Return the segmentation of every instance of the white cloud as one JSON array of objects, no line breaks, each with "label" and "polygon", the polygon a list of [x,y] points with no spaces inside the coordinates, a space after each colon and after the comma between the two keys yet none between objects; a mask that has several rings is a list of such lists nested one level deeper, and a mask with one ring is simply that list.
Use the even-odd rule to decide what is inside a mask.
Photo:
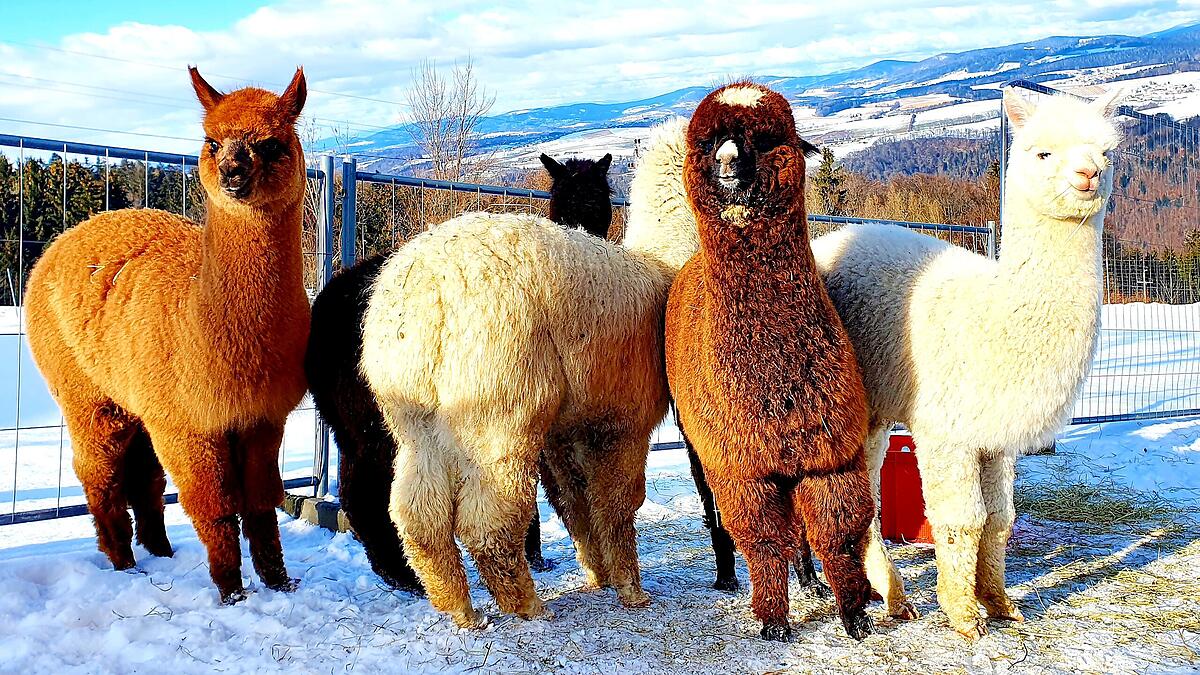
[{"label": "white cloud", "polygon": [[[216,86],[230,88],[249,82],[275,88],[286,82],[297,64],[305,65],[311,91],[307,113],[326,129],[338,119],[353,135],[398,122],[412,67],[427,57],[445,65],[470,57],[486,85],[497,94],[496,111],[582,101],[619,101],[660,94],[680,87],[709,84],[735,74],[796,75],[832,72],[883,58],[913,58],[1056,35],[1141,34],[1200,19],[1200,1],[1097,0],[1073,2],[911,0],[900,7],[856,0],[829,3],[670,1],[648,6],[640,0],[616,0],[584,6],[559,0],[490,3],[486,6],[465,1],[295,0],[258,9],[224,29],[213,31],[129,23],[92,33],[69,36],[45,48],[0,43],[0,117],[192,138],[198,136],[198,112],[183,67],[195,62]],[[105,134],[0,121],[0,129],[19,133],[194,152],[196,142]]]}]

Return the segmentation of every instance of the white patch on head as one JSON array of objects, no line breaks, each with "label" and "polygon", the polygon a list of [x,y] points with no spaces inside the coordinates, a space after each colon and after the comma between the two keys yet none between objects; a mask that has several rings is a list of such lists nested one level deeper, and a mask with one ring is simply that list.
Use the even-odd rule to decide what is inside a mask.
[{"label": "white patch on head", "polygon": [[753,87],[738,86],[728,88],[722,91],[717,97],[717,101],[728,105],[754,108],[759,102],[767,93],[763,90]]},{"label": "white patch on head", "polygon": [[716,159],[723,164],[733,162],[738,156],[738,149],[736,144],[731,140],[726,140],[718,149],[716,155]]}]

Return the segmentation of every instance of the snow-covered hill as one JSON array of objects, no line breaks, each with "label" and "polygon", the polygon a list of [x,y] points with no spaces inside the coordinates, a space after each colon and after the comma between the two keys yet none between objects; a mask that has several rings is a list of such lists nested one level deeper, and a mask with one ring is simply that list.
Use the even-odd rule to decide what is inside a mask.
[{"label": "snow-covered hill", "polygon": [[[1116,83],[1126,89],[1130,105],[1151,113],[1165,112],[1180,120],[1200,114],[1200,71],[1200,47],[1200,23],[1143,36],[1053,37],[1026,43],[935,56],[918,62],[881,61],[853,71],[817,76],[784,77],[766,75],[756,78],[786,95],[793,102],[800,131],[812,140],[832,147],[839,156],[867,146],[879,139],[919,135],[970,134],[993,128],[998,124],[1000,85],[1015,79],[1027,79],[1089,97]],[[480,151],[494,154],[505,168],[535,168],[538,154],[598,156],[610,151],[620,159],[633,158],[636,139],[645,138],[649,126],[672,115],[688,115],[708,89],[692,86],[651,98],[619,103],[585,103],[512,111],[484,119],[477,139]],[[343,141],[328,139],[317,144],[315,150],[359,154],[360,165],[381,171],[402,171],[420,166],[420,159],[409,128],[405,125]]]}]

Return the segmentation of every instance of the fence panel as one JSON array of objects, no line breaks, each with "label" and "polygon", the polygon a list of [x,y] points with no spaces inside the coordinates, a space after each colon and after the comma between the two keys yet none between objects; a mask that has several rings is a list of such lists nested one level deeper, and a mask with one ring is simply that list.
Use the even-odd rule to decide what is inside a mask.
[{"label": "fence panel", "polygon": [[[34,263],[55,236],[98,212],[130,207],[153,207],[203,220],[206,199],[197,175],[197,157],[142,150],[0,135],[0,525],[85,514],[86,506],[81,487],[72,468],[71,442],[60,412],[33,362],[26,339],[22,304],[25,282]],[[317,483],[314,460],[314,411],[308,399],[290,416],[279,461],[289,488],[311,486]],[[312,198],[326,183],[324,172],[308,171],[309,192],[303,232],[306,283],[312,295],[317,291],[316,264],[322,256],[316,248],[315,223],[320,201]],[[168,503],[175,502],[174,488],[169,486]]]}]

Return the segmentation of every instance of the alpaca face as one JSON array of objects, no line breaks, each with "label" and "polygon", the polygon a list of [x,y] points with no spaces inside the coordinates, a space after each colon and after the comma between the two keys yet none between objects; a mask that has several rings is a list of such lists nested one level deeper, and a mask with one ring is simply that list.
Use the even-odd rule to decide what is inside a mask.
[{"label": "alpaca face", "polygon": [[688,152],[685,162],[685,182],[689,196],[698,212],[716,216],[721,220],[742,227],[751,213],[765,217],[792,206],[804,195],[805,154],[817,150],[798,136],[790,106],[780,94],[756,84],[736,83],[719,89],[710,94],[700,103],[688,127]]},{"label": "alpaca face", "polygon": [[206,82],[195,68],[190,68],[193,84],[204,111],[205,142],[200,155],[200,178],[210,199],[223,206],[248,205],[266,205],[281,199],[293,199],[305,189],[303,149],[295,132],[295,124],[306,99],[306,86],[303,72],[299,68],[285,92],[278,96],[262,89],[244,88],[223,95]]},{"label": "alpaca face", "polygon": [[1006,175],[1008,189],[1025,196],[1031,206],[1041,214],[1058,219],[1085,219],[1102,211],[1112,191],[1112,155],[1121,140],[1121,133],[1111,119],[1117,103],[1111,98],[1091,103],[1064,96],[1050,97],[1035,105],[1010,90],[1005,91],[1005,109],[1014,131]]}]

